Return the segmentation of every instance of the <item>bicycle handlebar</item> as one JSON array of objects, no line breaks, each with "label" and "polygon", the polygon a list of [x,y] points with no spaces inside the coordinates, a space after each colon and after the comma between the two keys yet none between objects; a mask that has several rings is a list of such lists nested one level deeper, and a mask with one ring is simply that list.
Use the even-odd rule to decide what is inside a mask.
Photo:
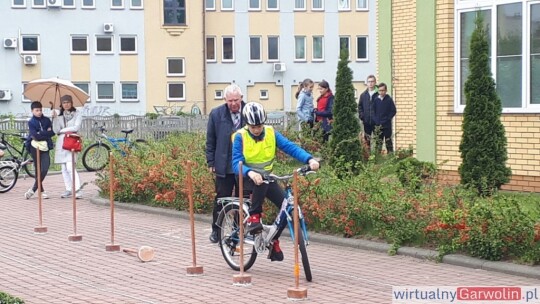
[{"label": "bicycle handlebar", "polygon": [[[275,181],[283,181],[291,179],[294,175],[293,174],[280,176],[273,174],[266,174],[264,175],[263,176],[263,182],[267,183]],[[314,171],[312,171],[309,165],[305,165],[295,170],[297,172],[302,176],[306,176],[307,175],[317,173]]]}]

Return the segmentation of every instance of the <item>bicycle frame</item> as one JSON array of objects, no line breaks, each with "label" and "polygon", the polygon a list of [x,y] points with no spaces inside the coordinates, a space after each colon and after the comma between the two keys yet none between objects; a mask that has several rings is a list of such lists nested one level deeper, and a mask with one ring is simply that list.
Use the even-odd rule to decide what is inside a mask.
[{"label": "bicycle frame", "polygon": [[24,160],[23,156],[26,150],[25,144],[22,140],[22,146],[19,151],[19,149],[8,141],[5,137],[8,136],[17,137],[23,139],[21,136],[14,134],[1,133],[0,142],[6,147],[2,149],[8,153],[4,156],[4,161],[11,161],[16,164],[17,171],[20,171],[21,168],[27,164],[32,162],[31,158]]}]

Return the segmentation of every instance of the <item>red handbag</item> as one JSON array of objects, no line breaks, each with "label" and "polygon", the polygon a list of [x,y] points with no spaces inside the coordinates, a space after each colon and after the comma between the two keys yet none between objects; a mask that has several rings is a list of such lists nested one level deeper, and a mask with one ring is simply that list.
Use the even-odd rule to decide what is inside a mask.
[{"label": "red handbag", "polygon": [[75,152],[81,152],[82,150],[82,137],[78,134],[74,132],[66,132],[64,138],[64,139],[62,147],[63,149]]}]

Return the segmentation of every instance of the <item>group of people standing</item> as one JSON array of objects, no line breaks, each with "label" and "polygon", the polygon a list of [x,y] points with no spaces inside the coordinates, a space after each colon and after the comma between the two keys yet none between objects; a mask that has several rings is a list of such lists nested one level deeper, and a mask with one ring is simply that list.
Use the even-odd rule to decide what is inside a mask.
[{"label": "group of people standing", "polygon": [[[41,102],[35,101],[31,103],[32,116],[28,123],[29,130],[29,134],[25,143],[26,148],[30,153],[34,162],[36,170],[36,177],[33,187],[27,190],[24,195],[26,199],[30,199],[38,191],[37,162],[37,153],[39,153],[40,164],[41,190],[42,199],[48,199],[49,195],[44,191],[43,182],[48,173],[50,165],[50,150],[55,148],[55,155],[54,159],[55,163],[60,164],[65,186],[65,191],[60,197],[65,198],[70,197],[74,195],[78,198],[82,198],[82,193],[80,190],[80,180],[77,172],[72,163],[71,152],[62,148],[65,135],[68,132],[79,132],[82,122],[82,115],[73,105],[72,95],[65,95],[60,98],[61,107],[59,113],[53,109],[52,112],[52,120],[44,115]],[[72,176],[75,172],[75,177],[76,191],[72,190]],[[56,141],[56,145],[54,145],[52,139],[54,135],[58,135]],[[42,141],[43,145],[35,144]]]},{"label": "group of people standing", "polygon": [[311,79],[307,78],[302,82],[301,82],[295,95],[297,102],[297,109],[296,107],[297,118],[304,127],[312,128],[314,124],[320,122],[323,130],[323,142],[329,141],[328,140],[332,127],[334,96],[328,82],[326,80],[322,80],[318,85],[319,96],[316,101],[316,107],[314,106],[312,92],[313,94],[314,83]]}]

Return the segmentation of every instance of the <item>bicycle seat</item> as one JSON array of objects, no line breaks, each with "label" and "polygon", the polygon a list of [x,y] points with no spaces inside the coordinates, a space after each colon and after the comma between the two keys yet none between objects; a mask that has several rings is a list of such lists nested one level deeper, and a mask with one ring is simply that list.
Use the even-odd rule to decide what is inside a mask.
[{"label": "bicycle seat", "polygon": [[131,129],[127,130],[122,130],[120,131],[126,134],[126,135],[131,133],[135,130],[134,129]]}]

